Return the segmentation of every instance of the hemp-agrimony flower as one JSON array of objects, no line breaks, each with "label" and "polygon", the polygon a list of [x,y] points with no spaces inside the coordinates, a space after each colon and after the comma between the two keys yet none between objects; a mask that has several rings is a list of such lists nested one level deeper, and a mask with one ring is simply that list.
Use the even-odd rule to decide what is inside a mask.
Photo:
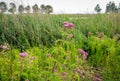
[{"label": "hemp-agrimony flower", "polygon": [[25,57],[29,55],[25,52],[24,52],[20,53],[21,58],[22,57]]},{"label": "hemp-agrimony flower", "polygon": [[83,58],[86,62],[88,54],[88,53],[81,49],[78,49],[78,52],[83,55]]},{"label": "hemp-agrimony flower", "polygon": [[74,26],[74,24],[73,23],[65,22],[63,24],[65,28],[73,28]]}]

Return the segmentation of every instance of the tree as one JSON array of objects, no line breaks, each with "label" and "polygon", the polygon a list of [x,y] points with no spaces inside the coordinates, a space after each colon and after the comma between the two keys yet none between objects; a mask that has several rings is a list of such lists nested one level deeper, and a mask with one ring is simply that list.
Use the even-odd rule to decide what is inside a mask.
[{"label": "tree", "polygon": [[36,4],[32,7],[33,9],[33,13],[38,13],[39,12],[39,8],[37,4]]},{"label": "tree", "polygon": [[10,9],[8,11],[13,14],[14,14],[14,13],[16,10],[16,5],[14,3],[10,3]]},{"label": "tree", "polygon": [[45,13],[49,14],[53,12],[53,9],[51,5],[46,5],[45,8]]},{"label": "tree", "polygon": [[106,13],[110,12],[110,7],[109,6],[111,5],[107,4],[106,7],[106,12],[105,10]]},{"label": "tree", "polygon": [[29,13],[30,13],[31,9],[29,5],[25,7],[26,12]]},{"label": "tree", "polygon": [[45,11],[45,5],[43,3],[40,7],[41,12],[44,13]]},{"label": "tree", "polygon": [[94,8],[97,13],[98,13],[102,10],[101,9],[99,5],[98,3],[95,8]]},{"label": "tree", "polygon": [[117,7],[114,2],[112,2],[111,7],[111,11],[115,13],[119,12],[118,11]]},{"label": "tree", "polygon": [[119,2],[118,9],[118,13],[120,13],[120,4]]},{"label": "tree", "polygon": [[19,5],[18,10],[21,15],[24,11],[24,9],[23,5]]},{"label": "tree", "polygon": [[118,9],[116,5],[114,11],[116,13],[118,13],[118,11],[119,7]]},{"label": "tree", "polygon": [[0,9],[2,13],[5,13],[7,9],[7,6],[5,2],[0,2]]},{"label": "tree", "polygon": [[118,9],[114,2],[112,2],[110,1],[106,6],[106,13],[112,12],[113,13],[118,13]]}]

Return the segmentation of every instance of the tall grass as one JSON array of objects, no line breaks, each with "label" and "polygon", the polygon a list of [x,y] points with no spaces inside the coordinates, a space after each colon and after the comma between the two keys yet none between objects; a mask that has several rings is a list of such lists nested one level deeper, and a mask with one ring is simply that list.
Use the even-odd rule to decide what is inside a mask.
[{"label": "tall grass", "polygon": [[[77,34],[74,35],[77,35],[82,33],[87,36],[88,32],[96,33],[97,32],[102,32],[106,34],[104,35],[110,36],[108,37],[112,36],[117,33],[120,33],[119,30],[120,30],[119,25],[119,15],[112,14],[113,16],[107,14],[99,15],[91,15],[84,19],[84,17],[82,18],[79,16],[63,15],[46,15],[34,14],[30,14],[6,15],[0,14],[1,19],[0,21],[1,25],[0,23],[1,30],[0,28],[0,33],[2,37],[0,38],[1,40],[1,42],[7,41],[8,42],[11,44],[16,45],[20,44],[24,45],[31,46],[42,44],[44,45],[48,44],[48,46],[52,44],[55,39],[57,39],[61,38],[61,36],[60,29],[64,26],[62,25],[64,21],[69,21],[74,23],[75,25],[75,30]],[[72,20],[69,19],[72,18]]]}]

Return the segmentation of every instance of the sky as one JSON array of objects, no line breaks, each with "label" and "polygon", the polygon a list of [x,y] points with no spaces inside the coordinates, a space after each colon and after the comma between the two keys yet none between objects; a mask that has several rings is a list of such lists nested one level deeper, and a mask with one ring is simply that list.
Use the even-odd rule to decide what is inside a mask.
[{"label": "sky", "polygon": [[50,5],[53,7],[53,13],[95,13],[94,9],[97,4],[99,4],[102,9],[102,11],[100,12],[104,13],[105,11],[106,4],[110,2],[108,1],[114,1],[117,6],[119,5],[120,1],[120,0],[0,0],[0,2],[3,1],[7,2],[9,4],[11,2],[13,2],[17,4],[17,5],[24,4],[26,7],[26,5],[30,5],[33,6],[34,4],[38,4],[39,8],[41,4]]}]

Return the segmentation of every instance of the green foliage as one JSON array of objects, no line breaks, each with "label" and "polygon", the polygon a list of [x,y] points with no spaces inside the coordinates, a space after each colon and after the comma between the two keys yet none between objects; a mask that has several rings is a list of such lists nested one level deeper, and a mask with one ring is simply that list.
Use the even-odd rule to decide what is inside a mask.
[{"label": "green foliage", "polygon": [[110,1],[106,6],[106,13],[110,13],[110,12],[114,13],[118,13],[119,8],[117,7],[115,3]]},{"label": "green foliage", "polygon": [[[0,14],[0,69],[0,81],[23,81],[27,80],[34,81],[49,81],[47,80],[54,81],[93,81],[94,77],[98,74],[100,75],[99,78],[106,81],[116,81],[120,80],[119,76],[120,70],[119,71],[120,65],[120,54],[119,56],[120,48],[119,43],[120,35],[120,27],[119,29],[120,23],[119,24],[120,15],[118,14],[110,14],[84,15],[50,15],[44,14],[46,15],[34,14],[24,14],[10,15]],[[76,26],[72,29],[68,29],[63,27],[63,22],[64,22],[67,21],[72,23]],[[82,49],[89,53],[88,54],[87,61],[83,61],[83,55],[78,52],[78,49]],[[29,54],[25,57],[20,57],[20,50],[22,49]],[[9,50],[6,50],[2,49],[2,45],[7,42],[10,46]]]},{"label": "green foliage", "polygon": [[23,13],[24,11],[24,6],[23,5],[19,5],[18,9],[19,13]]},{"label": "green foliage", "polygon": [[39,8],[37,4],[34,5],[33,7],[32,5],[33,13],[38,13],[39,12]]},{"label": "green foliage", "polygon": [[95,10],[98,14],[101,10],[101,9],[98,3],[95,8]]},{"label": "green foliage", "polygon": [[43,3],[41,6],[40,4],[40,9],[43,14],[45,11],[45,5]]},{"label": "green foliage", "polygon": [[14,2],[13,4],[11,1],[10,5],[10,9],[7,11],[9,12],[13,14],[14,14],[16,10],[16,6]]},{"label": "green foliage", "polygon": [[40,7],[41,12],[44,13],[49,14],[53,12],[53,7],[50,5],[46,5],[42,4]]},{"label": "green foliage", "polygon": [[2,13],[6,12],[7,8],[7,6],[5,2],[0,2],[0,9]]},{"label": "green foliage", "polygon": [[26,12],[29,13],[30,13],[31,9],[31,7],[29,5],[25,7]]},{"label": "green foliage", "polygon": [[49,14],[53,12],[53,9],[51,5],[46,5],[45,8],[45,13]]}]

